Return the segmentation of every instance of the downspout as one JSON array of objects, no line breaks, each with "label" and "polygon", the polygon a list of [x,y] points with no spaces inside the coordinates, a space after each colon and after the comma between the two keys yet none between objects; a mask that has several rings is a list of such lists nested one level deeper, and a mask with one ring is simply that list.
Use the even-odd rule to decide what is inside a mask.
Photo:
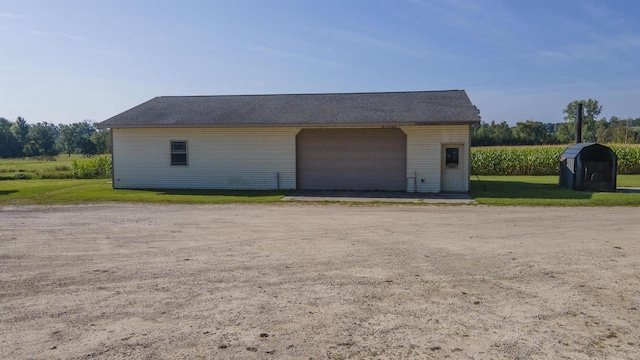
[{"label": "downspout", "polygon": [[114,128],[110,129],[111,145],[111,162],[112,182],[112,189],[115,189],[115,175],[114,156],[114,140],[113,142],[114,136]]},{"label": "downspout", "polygon": [[467,165],[468,171],[466,181],[466,192],[470,192],[470,186],[471,166],[471,152],[472,130],[472,125],[468,125],[468,133],[467,148],[466,152],[467,156]]}]

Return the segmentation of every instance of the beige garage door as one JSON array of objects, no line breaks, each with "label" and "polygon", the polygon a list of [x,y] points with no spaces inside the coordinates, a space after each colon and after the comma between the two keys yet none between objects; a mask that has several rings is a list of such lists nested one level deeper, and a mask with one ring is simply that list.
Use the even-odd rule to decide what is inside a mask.
[{"label": "beige garage door", "polygon": [[296,138],[297,144],[297,188],[304,190],[375,190],[406,191],[406,135],[401,129],[304,129],[299,132]]}]

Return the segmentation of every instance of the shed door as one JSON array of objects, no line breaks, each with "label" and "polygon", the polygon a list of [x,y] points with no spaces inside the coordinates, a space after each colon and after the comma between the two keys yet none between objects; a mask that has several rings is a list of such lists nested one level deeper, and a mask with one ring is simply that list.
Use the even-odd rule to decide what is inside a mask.
[{"label": "shed door", "polygon": [[305,190],[375,190],[406,191],[406,135],[401,129],[303,129],[296,136],[297,156],[297,188]]},{"label": "shed door", "polygon": [[451,145],[447,144],[442,146],[441,173],[441,191],[450,192],[458,192],[465,191],[464,171],[463,167],[466,163],[464,158],[463,145]]}]

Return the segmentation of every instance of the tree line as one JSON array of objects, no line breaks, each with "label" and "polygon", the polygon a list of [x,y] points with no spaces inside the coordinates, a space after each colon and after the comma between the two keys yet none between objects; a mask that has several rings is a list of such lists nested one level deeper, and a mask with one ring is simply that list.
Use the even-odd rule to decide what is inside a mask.
[{"label": "tree line", "polygon": [[111,135],[110,130],[97,129],[93,123],[87,120],[77,123],[56,125],[52,123],[42,122],[30,125],[24,118],[19,117],[13,122],[0,117],[0,158],[8,158],[42,156],[53,156],[63,153],[70,155],[74,154],[93,155],[111,153]]},{"label": "tree line", "polygon": [[640,118],[632,118],[622,119],[616,116],[598,118],[603,108],[597,100],[590,99],[586,100],[577,100],[569,103],[563,111],[565,123],[546,123],[528,120],[521,122],[517,122],[515,126],[510,126],[505,122],[497,123],[493,121],[489,123],[481,121],[480,125],[474,125],[472,129],[472,146],[528,145],[539,145],[568,144],[576,141],[575,126],[578,104],[583,103],[582,138],[583,142],[618,143],[626,143],[631,144],[640,143]]},{"label": "tree line", "polygon": [[[621,119],[615,116],[608,118],[598,118],[603,108],[595,99],[573,101],[563,110],[565,123],[546,123],[528,120],[516,123],[512,128],[504,121],[498,124],[494,121],[487,123],[482,120],[480,124],[472,126],[472,146],[530,145],[567,144],[575,142],[575,123],[577,115],[576,111],[579,103],[583,103],[583,115],[582,138],[584,142],[617,143],[640,143],[640,118]],[[0,117],[0,158],[43,156],[53,156],[61,153],[90,155],[111,153],[111,135],[110,130],[97,129],[91,121],[86,120],[78,123],[57,125],[45,122],[29,125],[24,118],[19,117],[13,122]]]}]

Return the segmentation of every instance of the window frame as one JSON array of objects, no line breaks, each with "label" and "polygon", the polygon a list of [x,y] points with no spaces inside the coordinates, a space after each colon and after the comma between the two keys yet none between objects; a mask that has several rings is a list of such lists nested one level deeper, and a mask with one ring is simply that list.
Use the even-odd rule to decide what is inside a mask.
[{"label": "window frame", "polygon": [[[188,148],[188,141],[184,140],[171,140],[170,143],[170,165],[173,166],[188,166],[189,163],[188,158],[189,158],[188,153],[189,155]],[[174,150],[174,144],[178,144],[176,143],[183,143],[184,145],[184,151],[178,151]],[[174,160],[174,155],[184,155],[184,163],[180,162]]]},{"label": "window frame", "polygon": [[460,163],[460,147],[456,146],[454,147],[445,147],[445,167],[450,169],[454,169],[459,167]]}]

